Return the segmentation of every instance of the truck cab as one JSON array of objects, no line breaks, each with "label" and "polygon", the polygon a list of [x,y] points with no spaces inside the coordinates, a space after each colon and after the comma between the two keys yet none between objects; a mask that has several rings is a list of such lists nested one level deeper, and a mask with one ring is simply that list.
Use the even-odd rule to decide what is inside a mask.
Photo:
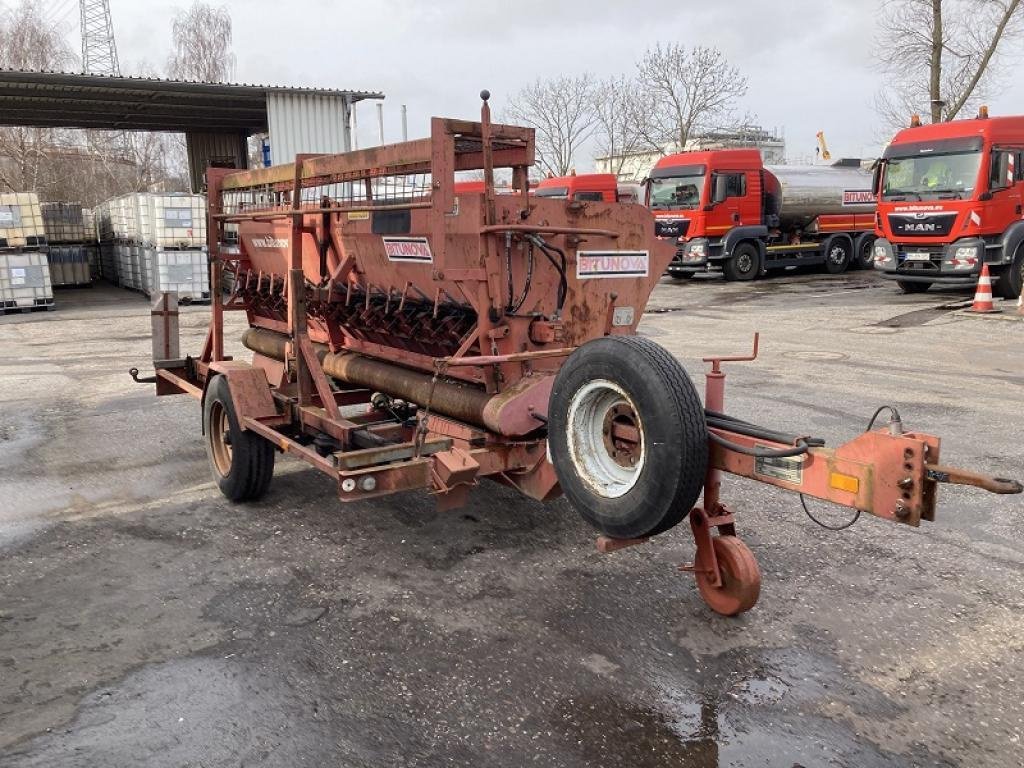
[{"label": "truck cab", "polygon": [[977,118],[926,125],[915,124],[897,133],[879,161],[874,178],[878,204],[874,262],[883,277],[897,281],[905,293],[925,292],[932,285],[974,287],[984,263],[990,268],[994,293],[1010,300],[1019,296],[1024,278],[1024,117],[988,117],[984,107]]},{"label": "truck cab", "polygon": [[532,188],[534,196],[577,201],[594,201],[615,202],[619,201],[617,177],[613,174],[599,174],[595,173],[545,178]]},{"label": "truck cab", "polygon": [[840,273],[850,267],[871,266],[874,221],[870,176],[860,168],[859,161],[840,161],[830,166],[814,167],[785,166],[766,168],[757,149],[722,149],[679,153],[660,158],[646,180],[646,202],[656,216],[656,235],[677,241],[677,255],[668,268],[668,275],[681,280],[701,272],[723,272],[728,280],[753,280],[771,269],[821,264],[828,273]]}]

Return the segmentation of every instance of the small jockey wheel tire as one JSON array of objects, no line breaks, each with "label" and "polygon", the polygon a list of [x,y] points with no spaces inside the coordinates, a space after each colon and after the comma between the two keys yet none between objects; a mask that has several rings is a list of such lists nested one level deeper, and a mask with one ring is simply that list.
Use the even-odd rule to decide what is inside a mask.
[{"label": "small jockey wheel tire", "polygon": [[720,586],[713,586],[710,574],[703,570],[706,566],[698,559],[695,565],[697,585],[701,595],[708,606],[715,612],[725,616],[735,616],[751,609],[756,603],[759,597],[761,581],[761,574],[754,555],[747,545],[735,535],[713,536],[712,542],[722,581]]},{"label": "small jockey wheel tire", "polygon": [[271,443],[254,432],[241,430],[227,381],[224,375],[217,375],[209,384],[204,401],[203,416],[206,447],[212,474],[222,494],[233,502],[254,501],[266,494],[272,480],[275,458],[275,448]]}]

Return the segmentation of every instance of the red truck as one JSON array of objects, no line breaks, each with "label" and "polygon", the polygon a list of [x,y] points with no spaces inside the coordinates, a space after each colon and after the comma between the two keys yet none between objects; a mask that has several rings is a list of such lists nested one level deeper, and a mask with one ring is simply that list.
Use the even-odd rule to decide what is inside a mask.
[{"label": "red truck", "polygon": [[641,202],[636,185],[619,183],[615,174],[604,174],[595,173],[546,178],[537,183],[532,189],[534,195],[547,198],[568,199],[578,201],[593,201],[635,203]]},{"label": "red truck", "polygon": [[983,107],[977,118],[925,125],[915,118],[910,127],[896,134],[876,168],[875,189],[878,195],[877,238],[874,247],[875,267],[909,294],[926,291],[931,285],[975,287],[983,263],[989,266],[995,294],[1007,299],[1018,298],[1024,283],[1024,117],[989,118]]},{"label": "red truck", "polygon": [[758,149],[726,149],[678,153],[659,159],[646,182],[646,202],[656,215],[656,234],[677,241],[677,252],[667,271],[675,279],[686,279],[699,272],[722,271],[728,280],[753,280],[771,269],[808,265],[823,265],[828,273],[843,273],[848,267],[869,268],[873,263],[874,201],[870,173],[861,169],[859,161],[843,160],[829,166],[764,166]]}]

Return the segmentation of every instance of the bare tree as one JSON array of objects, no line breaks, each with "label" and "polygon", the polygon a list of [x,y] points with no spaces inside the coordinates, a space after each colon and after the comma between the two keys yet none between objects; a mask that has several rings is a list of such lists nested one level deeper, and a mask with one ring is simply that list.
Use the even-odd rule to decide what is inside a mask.
[{"label": "bare tree", "polygon": [[227,82],[234,77],[235,57],[231,50],[232,40],[232,20],[229,12],[225,6],[215,6],[196,0],[188,11],[179,12],[173,21],[172,34],[173,51],[168,62],[168,73],[172,78],[208,82]]},{"label": "bare tree", "polygon": [[609,172],[619,175],[630,156],[642,146],[643,136],[637,117],[641,111],[637,96],[639,87],[636,82],[620,74],[600,82],[594,88],[594,109],[596,124],[595,136],[598,150],[604,157],[608,158]]},{"label": "bare tree", "polygon": [[578,76],[561,76],[546,80],[538,79],[513,96],[506,110],[507,119],[535,128],[538,162],[544,172],[559,176],[568,175],[574,167],[575,157],[580,148],[594,133],[596,118],[594,104],[595,83],[592,75],[585,74]]},{"label": "bare tree", "polygon": [[[38,3],[28,0],[24,0],[12,10],[0,9],[0,68],[27,70],[62,70],[73,62],[74,57],[60,30],[44,21],[38,9]],[[43,164],[47,156],[47,148],[58,142],[58,133],[52,129],[19,126],[0,128],[0,185],[10,190],[19,191],[36,189],[41,179]]]},{"label": "bare tree", "polygon": [[638,95],[635,119],[643,144],[662,153],[668,144],[683,149],[690,138],[704,132],[726,128],[734,122],[732,112],[735,102],[747,92],[747,80],[736,67],[730,65],[722,52],[715,48],[698,46],[688,49],[684,45],[672,43],[648,49],[637,64]]},{"label": "bare tree", "polygon": [[1013,41],[1020,40],[1024,31],[1024,5],[1021,0],[884,0],[878,26],[876,59],[886,78],[885,88],[877,95],[876,102],[881,118],[893,127],[904,125],[911,113],[930,115],[932,123],[951,120],[978,103],[997,80]]}]

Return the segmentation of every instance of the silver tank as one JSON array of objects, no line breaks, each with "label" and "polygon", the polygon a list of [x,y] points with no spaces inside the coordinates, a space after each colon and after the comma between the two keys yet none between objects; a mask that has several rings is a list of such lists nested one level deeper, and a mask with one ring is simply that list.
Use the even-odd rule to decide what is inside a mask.
[{"label": "silver tank", "polygon": [[827,166],[770,166],[765,169],[765,190],[769,198],[766,212],[778,215],[781,228],[805,227],[820,215],[833,214],[855,214],[872,213],[875,209],[874,199],[869,199],[872,183],[872,173],[857,166],[847,165]]}]

